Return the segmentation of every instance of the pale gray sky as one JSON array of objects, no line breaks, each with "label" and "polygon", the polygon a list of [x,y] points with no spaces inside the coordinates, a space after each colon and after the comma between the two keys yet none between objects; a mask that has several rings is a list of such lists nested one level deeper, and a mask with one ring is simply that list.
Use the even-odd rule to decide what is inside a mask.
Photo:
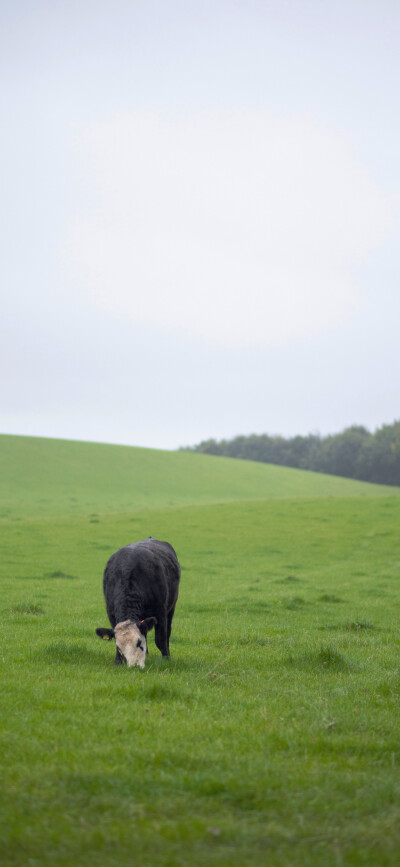
[{"label": "pale gray sky", "polygon": [[399,323],[400,105],[400,6],[397,0],[196,0],[18,0],[0,3],[0,61],[2,210],[1,431],[169,448],[240,433],[333,433],[355,422],[373,428],[400,417]]}]

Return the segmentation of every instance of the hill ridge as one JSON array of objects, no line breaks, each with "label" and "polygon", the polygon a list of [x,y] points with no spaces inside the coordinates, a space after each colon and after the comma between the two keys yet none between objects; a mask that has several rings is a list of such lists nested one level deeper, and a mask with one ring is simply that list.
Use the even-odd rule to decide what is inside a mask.
[{"label": "hill ridge", "polygon": [[2,434],[0,438],[0,465],[1,479],[0,510],[2,515],[89,514],[99,511],[113,513],[139,509],[265,499],[399,495],[400,488],[388,487],[274,465],[221,457],[124,445]]}]

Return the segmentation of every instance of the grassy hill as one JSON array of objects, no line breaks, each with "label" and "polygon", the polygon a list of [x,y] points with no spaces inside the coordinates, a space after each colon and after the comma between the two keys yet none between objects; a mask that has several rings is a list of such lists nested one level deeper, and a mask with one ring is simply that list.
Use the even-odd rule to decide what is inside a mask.
[{"label": "grassy hill", "polygon": [[41,438],[0,435],[1,510],[3,515],[38,516],[67,514],[112,513],[149,508],[258,499],[312,497],[342,497],[392,495],[400,490],[336,477],[264,464],[189,453]]}]

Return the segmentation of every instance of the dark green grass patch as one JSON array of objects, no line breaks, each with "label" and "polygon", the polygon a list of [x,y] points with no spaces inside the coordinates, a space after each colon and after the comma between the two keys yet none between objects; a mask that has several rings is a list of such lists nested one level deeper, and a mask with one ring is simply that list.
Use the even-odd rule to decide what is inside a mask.
[{"label": "dark green grass patch", "polygon": [[284,578],[280,579],[277,579],[277,583],[292,583],[299,582],[300,580],[297,576],[289,575]]},{"label": "dark green grass patch", "polygon": [[303,668],[309,668],[315,671],[348,671],[350,667],[349,661],[333,647],[328,645],[325,645],[316,650],[310,651],[297,657],[291,654],[288,659],[288,663]]},{"label": "dark green grass patch", "polygon": [[339,597],[334,594],[324,593],[319,597],[319,601],[331,603],[340,603],[344,601],[343,599]]},{"label": "dark green grass patch", "polygon": [[73,580],[78,576],[67,574],[61,570],[56,570],[47,573],[42,577],[47,578],[53,578],[62,579]]},{"label": "dark green grass patch", "polygon": [[305,599],[299,596],[295,596],[283,601],[284,607],[289,610],[297,610],[302,607],[305,603]]},{"label": "dark green grass patch", "polygon": [[12,605],[9,610],[9,614],[13,615],[17,614],[32,615],[34,616],[44,614],[44,609],[39,605],[35,603],[21,603],[16,605]]},{"label": "dark green grass patch", "polygon": [[351,621],[341,624],[333,624],[320,627],[321,630],[334,631],[340,631],[358,633],[364,630],[376,630],[376,626],[372,622],[364,621]]}]

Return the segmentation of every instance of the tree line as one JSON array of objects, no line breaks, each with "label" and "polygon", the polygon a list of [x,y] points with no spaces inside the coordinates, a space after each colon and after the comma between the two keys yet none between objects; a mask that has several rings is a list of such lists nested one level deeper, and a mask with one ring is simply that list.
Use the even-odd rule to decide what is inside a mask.
[{"label": "tree line", "polygon": [[337,434],[325,436],[314,434],[289,438],[264,434],[239,435],[231,439],[209,439],[186,449],[190,451],[250,460],[303,469],[377,483],[400,486],[400,419],[389,425],[384,425],[373,433],[362,426],[354,425]]}]

